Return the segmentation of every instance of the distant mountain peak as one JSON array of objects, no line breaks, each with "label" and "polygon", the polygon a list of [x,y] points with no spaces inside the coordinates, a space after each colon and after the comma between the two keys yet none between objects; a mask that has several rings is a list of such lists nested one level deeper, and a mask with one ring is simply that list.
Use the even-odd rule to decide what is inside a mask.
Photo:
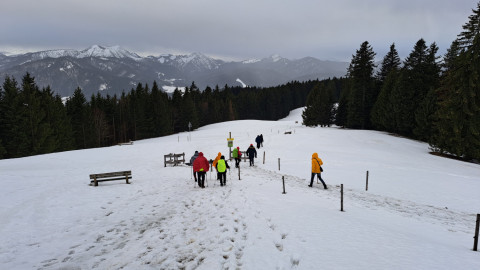
[{"label": "distant mountain peak", "polygon": [[92,57],[115,58],[130,58],[136,60],[142,59],[141,57],[135,53],[129,52],[128,50],[124,49],[117,45],[115,46],[105,47],[97,45],[93,45],[88,48],[80,51],[76,50],[68,49],[60,49],[43,51],[31,53],[34,59],[58,58],[63,57],[85,58]]},{"label": "distant mountain peak", "polygon": [[133,53],[125,49],[124,49],[117,45],[108,47],[105,47],[97,45],[93,45],[87,49],[80,51],[77,57],[77,58],[94,57],[117,58],[124,58],[141,59],[141,57],[135,53]]}]

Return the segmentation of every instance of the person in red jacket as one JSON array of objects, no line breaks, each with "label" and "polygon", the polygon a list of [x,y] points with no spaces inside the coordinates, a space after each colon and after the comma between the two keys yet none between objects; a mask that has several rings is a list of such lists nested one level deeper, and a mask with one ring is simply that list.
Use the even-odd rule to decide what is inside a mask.
[{"label": "person in red jacket", "polygon": [[200,152],[198,156],[195,160],[193,164],[194,173],[195,172],[197,172],[198,176],[198,183],[199,187],[204,188],[205,188],[205,178],[206,172],[208,172],[210,165],[210,164],[206,158],[204,157],[203,152]]}]

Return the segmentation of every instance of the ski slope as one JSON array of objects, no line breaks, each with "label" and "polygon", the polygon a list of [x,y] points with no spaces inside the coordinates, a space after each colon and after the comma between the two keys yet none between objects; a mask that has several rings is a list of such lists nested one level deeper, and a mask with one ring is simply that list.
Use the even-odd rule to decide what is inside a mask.
[{"label": "ski slope", "polygon": [[[242,120],[213,124],[191,132],[135,142],[129,145],[74,151],[0,161],[1,201],[0,216],[0,269],[480,269],[480,252],[472,252],[476,215],[480,210],[480,165],[430,155],[427,144],[393,136],[381,132],[330,128],[308,128],[301,125],[301,109],[297,109],[286,118],[279,121]],[[222,187],[214,181],[215,176],[209,172],[207,176],[208,188],[196,188],[189,166],[163,167],[164,154],[185,152],[188,160],[195,150],[203,152],[208,159],[213,159],[219,151],[228,156],[227,138],[230,131],[235,145],[244,151],[260,133],[266,139],[253,168],[242,162],[239,181],[238,170],[232,169],[227,175],[227,186]],[[89,174],[132,169],[132,184],[128,185],[123,181],[102,182],[98,187],[89,186]],[[322,176],[330,189],[324,190],[320,183],[308,188],[312,152],[317,152],[324,163]],[[340,184],[344,184],[344,212],[340,211]],[[365,192],[365,178],[367,169],[369,173],[369,189]],[[286,194],[282,194],[282,177],[285,178]]]}]

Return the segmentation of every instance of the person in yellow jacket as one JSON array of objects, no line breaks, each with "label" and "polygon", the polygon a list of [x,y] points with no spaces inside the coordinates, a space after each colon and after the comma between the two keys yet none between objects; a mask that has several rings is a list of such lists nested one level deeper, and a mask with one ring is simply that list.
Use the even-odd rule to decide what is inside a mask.
[{"label": "person in yellow jacket", "polygon": [[[218,152],[218,154],[214,160],[212,164],[212,165],[216,170],[218,175],[218,171],[217,164],[220,159],[221,155],[222,156],[221,152]],[[221,179],[217,177],[217,180],[219,180]]]},{"label": "person in yellow jacket", "polygon": [[324,187],[324,189],[327,189],[327,187],[324,181],[321,177],[321,173],[323,170],[321,167],[323,164],[322,160],[318,157],[318,153],[313,153],[312,156],[312,168],[311,181],[309,187],[312,187],[313,185],[313,181],[316,174],[318,178],[322,183]]},{"label": "person in yellow jacket", "polygon": [[226,170],[230,168],[228,164],[225,160],[225,157],[223,156],[222,155],[217,164],[217,173],[219,181],[220,179],[220,184],[221,186],[225,186],[226,184]]}]

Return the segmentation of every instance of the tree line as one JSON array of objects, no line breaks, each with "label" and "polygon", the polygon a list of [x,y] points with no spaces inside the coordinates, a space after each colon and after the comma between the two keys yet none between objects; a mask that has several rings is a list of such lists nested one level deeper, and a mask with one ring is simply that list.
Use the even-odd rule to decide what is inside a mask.
[{"label": "tree line", "polygon": [[374,60],[376,55],[368,41],[363,42],[352,58],[346,77],[302,82],[295,81],[280,86],[264,88],[250,87],[245,88],[228,86],[200,89],[193,83],[183,91],[176,89],[171,96],[160,90],[157,84],[139,84],[127,93],[112,96],[92,95],[88,102],[79,87],[65,103],[48,87],[41,89],[35,84],[34,78],[27,73],[19,84],[15,79],[7,76],[0,90],[0,158],[11,158],[69,150],[108,146],[124,142],[168,135],[188,130],[190,122],[192,129],[218,122],[246,119],[277,120],[286,116],[293,109],[305,106],[302,116],[306,126],[326,126],[335,125],[347,128],[380,130],[427,142],[435,152],[454,155],[464,159],[480,159],[480,2],[445,55],[440,58],[435,42],[428,45],[425,40],[419,39],[408,56],[402,62],[393,43],[378,68]]},{"label": "tree line", "polygon": [[41,89],[36,85],[35,79],[27,72],[20,83],[14,78],[6,76],[0,92],[0,158],[13,158],[62,151],[108,146],[124,142],[168,135],[189,130],[189,122],[192,129],[209,124],[240,119],[254,119],[275,120],[285,117],[293,109],[304,106],[307,95],[319,81],[293,82],[276,87],[262,88],[247,88],[224,86],[221,90],[217,85],[214,89],[207,87],[202,91],[193,83],[183,91],[177,89],[170,95],[162,91],[155,81],[151,87],[147,84],[139,84],[127,93],[123,92],[120,96],[103,96],[99,93],[87,99],[78,87],[65,102],[48,87]]},{"label": "tree line", "polygon": [[308,126],[327,126],[333,124],[348,128],[382,130],[429,143],[433,151],[444,154],[450,154],[468,160],[480,160],[480,17],[480,2],[464,26],[463,30],[452,43],[446,54],[442,57],[437,56],[438,48],[435,42],[429,45],[422,39],[418,40],[410,54],[402,62],[393,43],[376,73],[375,54],[368,41],[363,42],[352,58],[347,74],[345,83],[338,101],[338,107],[334,106],[336,101],[332,96],[332,84],[318,84],[307,97],[306,108],[303,114],[303,122]]}]

